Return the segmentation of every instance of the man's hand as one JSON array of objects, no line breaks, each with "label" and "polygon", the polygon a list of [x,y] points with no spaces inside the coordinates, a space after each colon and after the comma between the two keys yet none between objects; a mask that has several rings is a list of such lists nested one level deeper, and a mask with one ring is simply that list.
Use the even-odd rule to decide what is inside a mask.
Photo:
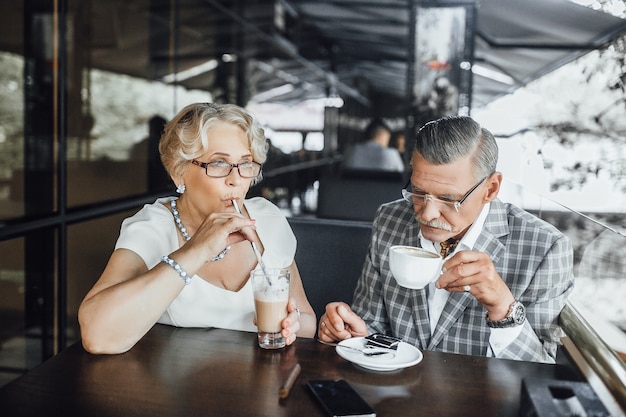
[{"label": "man's hand", "polygon": [[436,287],[452,292],[469,292],[487,309],[490,320],[502,320],[507,316],[509,307],[515,300],[510,290],[496,270],[488,254],[474,251],[459,251],[444,263],[443,272],[436,283]]},{"label": "man's hand", "polygon": [[320,318],[318,330],[318,338],[324,342],[334,342],[344,340],[352,337],[367,336],[368,332],[365,322],[355,313],[354,313],[346,303],[337,302],[327,304],[325,314]]}]

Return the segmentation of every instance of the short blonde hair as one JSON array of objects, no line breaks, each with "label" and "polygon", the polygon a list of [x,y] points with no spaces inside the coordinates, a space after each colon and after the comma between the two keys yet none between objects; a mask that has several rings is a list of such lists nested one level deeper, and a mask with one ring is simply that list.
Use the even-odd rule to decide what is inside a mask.
[{"label": "short blonde hair", "polygon": [[[238,106],[232,104],[194,103],[185,107],[169,122],[165,126],[159,145],[161,160],[167,172],[173,177],[183,177],[191,160],[201,157],[208,148],[208,132],[215,125],[220,122],[230,123],[241,128],[248,139],[248,144],[254,161],[263,164],[266,159],[269,146],[265,137],[264,131],[250,113]],[[257,184],[262,178],[261,171],[251,184]]]}]

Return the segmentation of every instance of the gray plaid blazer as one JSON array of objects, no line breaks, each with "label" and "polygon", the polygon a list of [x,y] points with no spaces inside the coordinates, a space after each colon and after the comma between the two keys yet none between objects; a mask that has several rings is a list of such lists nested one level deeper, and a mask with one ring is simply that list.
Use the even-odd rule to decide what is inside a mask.
[{"label": "gray plaid blazer", "polygon": [[[373,224],[372,237],[361,275],[354,293],[353,310],[365,320],[370,332],[381,332],[394,335],[422,349],[483,356],[487,355],[491,329],[486,325],[484,308],[470,293],[451,293],[432,336],[430,329],[426,290],[407,289],[397,285],[390,271],[388,251],[392,245],[407,245],[420,246],[419,229],[412,207],[402,199],[382,205],[379,209]],[[525,361],[554,362],[562,331],[558,325],[558,317],[574,285],[573,270],[573,249],[570,241],[553,226],[513,205],[503,203],[497,199],[492,202],[486,222],[473,250],[488,253],[498,272],[509,287],[514,297],[526,306],[527,318],[521,333],[498,357]]]}]

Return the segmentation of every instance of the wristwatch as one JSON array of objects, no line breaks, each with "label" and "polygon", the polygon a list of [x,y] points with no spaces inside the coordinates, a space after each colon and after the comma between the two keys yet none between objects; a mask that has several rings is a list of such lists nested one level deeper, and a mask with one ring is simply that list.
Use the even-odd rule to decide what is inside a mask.
[{"label": "wristwatch", "polygon": [[523,324],[526,318],[526,314],[524,305],[520,301],[515,300],[510,306],[506,318],[497,321],[493,321],[489,319],[488,312],[486,315],[486,319],[487,325],[491,328],[505,328],[514,327]]}]

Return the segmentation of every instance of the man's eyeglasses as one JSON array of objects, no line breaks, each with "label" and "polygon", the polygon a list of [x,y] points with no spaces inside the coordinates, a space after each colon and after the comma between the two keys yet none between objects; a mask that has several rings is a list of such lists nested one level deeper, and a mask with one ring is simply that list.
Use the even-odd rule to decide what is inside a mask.
[{"label": "man's eyeglasses", "polygon": [[196,160],[192,160],[191,163],[205,169],[206,175],[213,178],[220,178],[227,177],[231,172],[233,168],[237,168],[240,176],[243,178],[254,178],[258,176],[263,165],[253,161],[248,161],[237,164],[233,164],[223,161],[217,161],[205,163]]},{"label": "man's eyeglasses", "polygon": [[[441,207],[449,210],[453,209],[459,212],[462,204],[489,176],[484,177],[477,183],[459,200],[452,200],[444,197],[436,196],[420,191],[416,191],[410,183],[410,181],[402,190],[402,195],[405,200],[410,203],[417,206],[421,206],[425,205],[427,201],[432,201],[436,203]],[[412,191],[406,190],[409,186]]]}]

